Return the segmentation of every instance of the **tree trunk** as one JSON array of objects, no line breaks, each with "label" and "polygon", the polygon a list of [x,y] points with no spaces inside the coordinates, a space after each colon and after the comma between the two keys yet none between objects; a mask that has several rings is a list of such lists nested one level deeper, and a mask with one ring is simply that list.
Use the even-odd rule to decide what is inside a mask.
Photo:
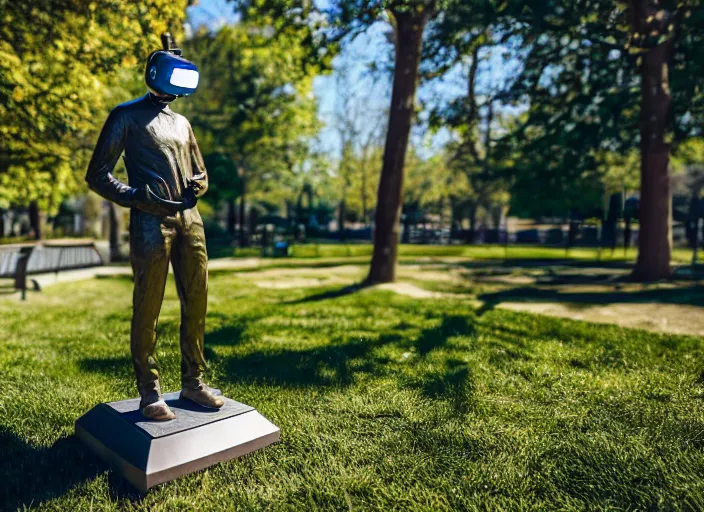
[{"label": "tree trunk", "polygon": [[339,204],[338,219],[338,224],[339,240],[344,242],[345,236],[344,232],[345,226],[346,205],[344,199],[342,199]]},{"label": "tree trunk", "polygon": [[477,221],[477,217],[478,205],[472,205],[469,216],[469,229],[467,239],[467,244],[472,244],[476,241]]},{"label": "tree trunk", "polygon": [[668,65],[672,50],[672,42],[668,41],[644,53],[641,72],[642,78],[642,96],[640,120],[641,142],[641,193],[640,222],[638,243],[639,247],[638,259],[633,274],[633,278],[642,281],[653,281],[671,277],[670,261],[672,244],[671,227],[671,201],[669,171],[669,161],[670,145],[666,140],[666,134],[669,118],[671,98],[668,80]]},{"label": "tree trunk", "polygon": [[227,231],[233,240],[236,235],[236,225],[237,209],[235,199],[230,198],[227,203],[228,204],[227,221]]},{"label": "tree trunk", "polygon": [[258,220],[258,214],[256,208],[251,208],[249,214],[249,233],[250,235],[247,240],[248,246],[252,241],[252,237],[256,234],[257,230]]},{"label": "tree trunk", "polygon": [[313,188],[310,184],[306,184],[304,190],[308,200],[307,208],[309,223],[310,221],[310,217],[312,216],[313,212],[314,205],[313,204],[314,200],[313,199]]},{"label": "tree trunk", "polygon": [[298,226],[303,223],[303,192],[302,189],[298,196],[296,208],[296,219],[295,221],[296,225],[296,229],[298,229]]},{"label": "tree trunk", "polygon": [[404,226],[402,239],[402,243],[407,244],[411,243],[410,242],[411,218],[411,209],[407,208],[406,214],[404,217]]},{"label": "tree trunk", "polygon": [[40,210],[37,201],[32,201],[29,207],[29,211],[30,225],[33,232],[34,238],[37,240],[43,240],[42,218]]},{"label": "tree trunk", "polygon": [[248,240],[246,226],[246,183],[243,169],[239,170],[240,175],[242,187],[239,208],[239,247],[248,247]]},{"label": "tree trunk", "polygon": [[[669,169],[670,145],[666,139],[670,119],[671,97],[669,78],[669,66],[674,47],[673,38],[678,31],[672,22],[674,18],[671,13],[647,0],[629,0],[629,12],[632,43],[643,48],[640,67],[642,96],[640,117],[641,155],[641,177],[640,220],[638,246],[638,259],[632,275],[633,280],[652,281],[671,277],[670,263],[672,242],[671,231],[671,203]],[[654,47],[648,47],[648,38],[670,33],[667,39]]]},{"label": "tree trunk", "polygon": [[375,214],[374,249],[367,283],[374,284],[394,281],[399,237],[399,220],[401,209],[405,159],[413,115],[421,51],[423,30],[428,18],[427,12],[394,12],[396,27],[396,53],[391,106]]},{"label": "tree trunk", "polygon": [[450,207],[451,211],[450,224],[450,233],[449,237],[451,241],[457,234],[457,218],[456,205],[454,200],[450,199]]},{"label": "tree trunk", "polygon": [[569,225],[567,241],[567,248],[568,250],[574,246],[576,242],[578,233],[578,225],[576,220],[571,218],[569,222]]},{"label": "tree trunk", "polygon": [[367,196],[366,192],[367,184],[367,167],[366,156],[361,168],[361,192],[362,214],[362,223],[366,225],[368,216],[367,213],[368,212],[367,205]]},{"label": "tree trunk", "polygon": [[108,202],[109,214],[109,237],[110,259],[111,262],[117,262],[121,260],[120,245],[120,226],[118,214],[118,206],[112,202]]}]

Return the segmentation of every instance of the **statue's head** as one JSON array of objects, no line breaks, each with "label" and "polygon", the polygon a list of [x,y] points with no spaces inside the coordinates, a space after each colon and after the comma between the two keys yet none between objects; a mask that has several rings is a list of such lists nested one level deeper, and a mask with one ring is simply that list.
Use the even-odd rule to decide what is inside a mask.
[{"label": "statue's head", "polygon": [[150,91],[160,97],[172,99],[183,96],[187,96],[195,92],[199,81],[199,75],[197,67],[192,63],[181,56],[182,50],[176,47],[170,34],[162,35],[163,50],[154,51],[148,57],[145,69],[145,82]]}]

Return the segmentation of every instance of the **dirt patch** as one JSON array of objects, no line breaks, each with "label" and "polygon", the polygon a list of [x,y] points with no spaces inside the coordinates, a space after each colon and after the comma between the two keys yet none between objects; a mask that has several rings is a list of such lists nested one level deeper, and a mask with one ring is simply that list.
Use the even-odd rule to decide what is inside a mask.
[{"label": "dirt patch", "polygon": [[397,271],[399,277],[404,278],[410,278],[425,281],[452,282],[461,278],[460,273],[456,270],[451,268],[443,270],[432,269],[428,269],[418,265],[400,266]]},{"label": "dirt patch", "polygon": [[284,289],[305,288],[318,287],[322,286],[352,284],[348,281],[337,279],[296,278],[286,278],[288,279],[274,280],[253,280],[253,282],[257,287],[269,289]]},{"label": "dirt patch", "polygon": [[259,258],[220,258],[218,259],[213,259],[208,262],[208,268],[211,270],[233,269],[250,268],[256,268],[262,265],[262,260]]},{"label": "dirt patch", "polygon": [[449,296],[458,297],[456,294],[449,294],[438,292],[429,291],[407,282],[395,282],[393,283],[388,283],[376,286],[375,289],[386,290],[392,291],[400,295],[421,299],[426,299],[445,298]]},{"label": "dirt patch", "polygon": [[241,277],[254,280],[262,279],[285,278],[295,278],[303,276],[311,277],[315,277],[319,279],[326,279],[339,276],[355,277],[363,275],[364,268],[360,266],[348,265],[341,265],[341,266],[317,268],[318,267],[301,267],[279,268],[272,268],[254,271],[240,274]]},{"label": "dirt patch", "polygon": [[563,303],[552,303],[544,302],[528,303],[522,302],[518,303],[506,302],[501,304],[497,307],[513,310],[576,320],[581,320],[598,323],[618,325],[622,327],[637,328],[657,332],[704,336],[704,312],[701,307],[689,305],[653,303],[634,303],[612,304],[607,306]]},{"label": "dirt patch", "polygon": [[304,267],[286,268],[272,268],[237,274],[239,277],[251,282],[258,287],[270,289],[284,289],[307,288],[336,285],[349,285],[362,276],[362,267],[351,265],[343,265],[329,268]]}]

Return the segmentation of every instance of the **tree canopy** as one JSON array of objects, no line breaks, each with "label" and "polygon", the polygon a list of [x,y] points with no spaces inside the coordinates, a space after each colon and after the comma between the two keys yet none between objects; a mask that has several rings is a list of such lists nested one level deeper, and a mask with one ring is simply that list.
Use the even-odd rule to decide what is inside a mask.
[{"label": "tree canopy", "polygon": [[214,34],[204,30],[194,36],[185,46],[190,58],[200,63],[201,81],[198,93],[184,101],[181,107],[193,126],[206,159],[214,164],[211,174],[212,190],[210,201],[231,201],[244,195],[247,190],[266,196],[268,203],[293,202],[296,191],[290,188],[297,182],[296,174],[304,171],[304,164],[310,148],[310,139],[319,131],[315,99],[312,93],[312,79],[320,69],[308,61],[308,49],[303,43],[307,35],[306,31],[288,31],[275,36],[273,26],[265,21],[258,24],[245,21],[235,26],[225,27]]},{"label": "tree canopy", "polygon": [[43,208],[56,210],[63,199],[77,189],[97,130],[102,122],[112,87],[123,69],[141,74],[144,60],[150,51],[161,46],[159,40],[161,33],[170,30],[180,33],[185,6],[162,0],[149,0],[142,2],[49,0],[38,2],[16,2],[1,0],[0,7],[3,17],[0,29],[0,135],[0,206],[23,205],[36,202]]}]

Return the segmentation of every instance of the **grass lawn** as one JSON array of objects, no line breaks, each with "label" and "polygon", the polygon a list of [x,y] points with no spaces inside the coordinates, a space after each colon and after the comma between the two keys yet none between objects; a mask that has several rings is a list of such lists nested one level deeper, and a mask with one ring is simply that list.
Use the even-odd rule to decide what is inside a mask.
[{"label": "grass lawn", "polygon": [[[621,247],[612,252],[608,249],[577,247],[565,252],[565,248],[527,245],[447,245],[399,244],[399,255],[401,260],[423,257],[457,257],[484,260],[511,259],[525,259],[548,260],[564,259],[582,261],[625,261],[634,262],[637,257],[637,248],[630,248],[625,254]],[[305,243],[293,245],[289,251],[292,258],[358,258],[363,261],[370,260],[374,247],[369,243]],[[233,249],[218,247],[210,251],[220,257],[228,256],[243,257],[257,257],[262,252],[257,248]],[[684,248],[674,248],[672,252],[672,264],[689,264],[692,258],[692,250]]]},{"label": "grass lawn", "polygon": [[[281,443],[249,457],[225,463],[156,488],[141,497],[85,450],[72,435],[74,420],[98,402],[135,397],[128,342],[132,282],[125,278],[108,278],[51,287],[23,302],[0,299],[0,510],[260,510],[465,510],[704,509],[704,385],[701,380],[702,344],[701,338],[654,334],[496,309],[481,314],[460,299],[417,300],[374,289],[327,299],[323,289],[259,289],[237,273],[222,271],[212,273],[206,344],[211,367],[210,382],[230,397],[255,406],[282,429]],[[159,354],[165,390],[178,389],[178,300],[170,280],[159,326]]]}]

